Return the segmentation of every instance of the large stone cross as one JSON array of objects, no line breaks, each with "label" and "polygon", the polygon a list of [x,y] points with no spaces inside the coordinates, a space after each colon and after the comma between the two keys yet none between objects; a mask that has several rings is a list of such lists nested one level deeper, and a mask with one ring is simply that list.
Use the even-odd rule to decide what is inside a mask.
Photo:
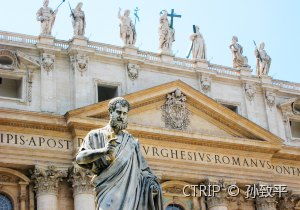
[{"label": "large stone cross", "polygon": [[174,11],[174,9],[172,9],[170,14],[166,15],[172,18],[171,19],[170,28],[174,29],[173,28],[173,21],[174,17],[182,18],[181,17],[181,15],[176,14]]}]

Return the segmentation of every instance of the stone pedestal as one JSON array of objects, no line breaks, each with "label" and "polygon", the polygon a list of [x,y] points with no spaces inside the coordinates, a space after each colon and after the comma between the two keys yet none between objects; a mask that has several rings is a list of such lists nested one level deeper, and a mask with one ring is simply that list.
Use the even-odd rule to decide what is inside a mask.
[{"label": "stone pedestal", "polygon": [[41,168],[36,166],[34,172],[32,176],[32,178],[35,184],[35,188],[37,197],[37,210],[58,210],[58,201],[57,199],[59,182],[63,180],[61,179],[67,176],[67,175],[66,171],[57,170],[54,166],[48,166],[48,168]]},{"label": "stone pedestal", "polygon": [[46,45],[54,45],[54,38],[53,36],[41,35],[39,37],[39,44]]},{"label": "stone pedestal", "polygon": [[125,54],[133,55],[137,55],[138,50],[139,49],[133,46],[132,46],[127,45],[123,47],[123,50]]},{"label": "stone pedestal", "polygon": [[252,74],[252,69],[251,69],[247,67],[242,67],[241,69],[240,67],[240,72],[241,76],[251,76]]},{"label": "stone pedestal", "polygon": [[194,61],[196,65],[196,67],[201,68],[208,69],[209,65],[208,61],[203,59],[196,59],[198,60],[194,60]]},{"label": "stone pedestal", "polygon": [[174,55],[170,53],[165,52],[161,52],[163,53],[160,53],[161,61],[167,63],[172,63],[174,59]]},{"label": "stone pedestal", "polygon": [[72,45],[83,46],[87,47],[88,43],[88,39],[86,37],[82,36],[75,36],[71,41]]},{"label": "stone pedestal", "polygon": [[74,167],[70,170],[71,172],[70,178],[69,180],[72,184],[73,189],[74,205],[74,209],[77,210],[95,210],[95,197],[92,184],[91,185],[91,180],[92,176],[91,172],[87,170],[81,168],[76,165],[74,165]]},{"label": "stone pedestal", "polygon": [[272,77],[266,75],[261,75],[263,76],[260,76],[262,84],[263,83],[268,84],[272,84]]}]

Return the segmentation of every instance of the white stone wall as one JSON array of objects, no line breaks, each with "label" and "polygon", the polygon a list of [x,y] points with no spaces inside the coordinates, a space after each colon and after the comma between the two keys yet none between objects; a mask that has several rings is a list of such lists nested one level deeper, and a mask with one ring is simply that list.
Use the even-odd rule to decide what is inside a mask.
[{"label": "white stone wall", "polygon": [[[59,49],[53,46],[47,46],[37,47],[33,45],[21,43],[14,44],[0,40],[0,48],[7,48],[21,51],[28,55],[33,57],[40,62],[40,55],[45,52],[55,54],[55,63],[53,71],[48,73],[40,68],[34,70],[32,88],[32,100],[30,102],[27,96],[29,90],[27,80],[26,69],[16,70],[22,72],[25,83],[25,94],[22,100],[0,98],[0,107],[40,112],[48,112],[63,115],[68,111],[73,109],[92,104],[97,102],[97,84],[103,84],[107,85],[118,86],[118,95],[124,95],[149,88],[179,79],[201,92],[201,81],[196,70],[201,74],[207,74],[211,79],[211,88],[205,94],[222,103],[226,103],[238,106],[238,113],[256,123],[264,128],[269,130],[282,138],[286,140],[286,133],[284,127],[281,110],[276,106],[272,109],[268,110],[266,103],[263,85],[275,91],[278,96],[277,104],[291,98],[299,97],[300,91],[291,90],[291,93],[286,90],[282,91],[279,87],[272,85],[272,83],[255,76],[240,74],[237,70],[215,65],[216,70],[207,66],[192,68],[191,66],[195,65],[191,61],[185,60],[179,61],[187,64],[178,64],[177,57],[172,64],[173,56],[160,62],[152,61],[159,59],[158,55],[152,54],[153,58],[138,57],[138,51],[135,55],[125,54],[120,57],[120,54],[96,52],[86,46],[79,47],[74,50]],[[89,58],[88,70],[82,73],[73,70],[70,60],[70,55],[75,52],[79,54],[82,50]],[[140,69],[138,79],[132,80],[128,77],[126,66],[128,62],[137,63],[140,65]],[[256,88],[256,92],[253,101],[250,102],[245,95],[244,85],[245,81],[249,81],[255,84]],[[0,75],[6,74],[7,70],[0,70]],[[122,49],[115,46],[115,50],[122,50]]]}]

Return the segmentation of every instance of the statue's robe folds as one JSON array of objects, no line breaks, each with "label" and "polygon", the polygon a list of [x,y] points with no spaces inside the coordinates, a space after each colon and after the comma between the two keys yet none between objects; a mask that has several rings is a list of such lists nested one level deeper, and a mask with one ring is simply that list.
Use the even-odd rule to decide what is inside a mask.
[{"label": "statue's robe folds", "polygon": [[[104,155],[98,160],[89,164],[79,166],[92,170],[95,175],[92,181],[94,185],[96,193],[97,210],[163,210],[162,199],[162,191],[156,177],[149,168],[141,153],[138,141],[125,131],[116,138],[117,145],[115,149],[115,159],[111,162],[109,155]],[[101,129],[93,130],[86,136],[82,145],[80,151],[85,150],[98,149],[106,146],[111,135],[110,129],[108,126]],[[153,191],[157,191],[157,193],[153,194]]]}]

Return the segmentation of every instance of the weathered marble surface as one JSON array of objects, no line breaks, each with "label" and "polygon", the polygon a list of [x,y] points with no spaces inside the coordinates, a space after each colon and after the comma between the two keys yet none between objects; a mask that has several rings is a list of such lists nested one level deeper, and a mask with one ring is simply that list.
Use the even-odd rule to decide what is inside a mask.
[{"label": "weathered marble surface", "polygon": [[82,145],[76,158],[77,163],[82,167],[90,169],[95,175],[93,179],[93,183],[95,187],[97,208],[98,210],[103,209],[124,209],[159,210],[163,209],[162,204],[162,193],[160,185],[156,177],[151,171],[141,153],[139,143],[133,136],[124,130],[127,126],[127,116],[130,106],[125,99],[119,97],[111,100],[109,105],[110,119],[110,123],[104,128],[93,130],[86,136]]}]

